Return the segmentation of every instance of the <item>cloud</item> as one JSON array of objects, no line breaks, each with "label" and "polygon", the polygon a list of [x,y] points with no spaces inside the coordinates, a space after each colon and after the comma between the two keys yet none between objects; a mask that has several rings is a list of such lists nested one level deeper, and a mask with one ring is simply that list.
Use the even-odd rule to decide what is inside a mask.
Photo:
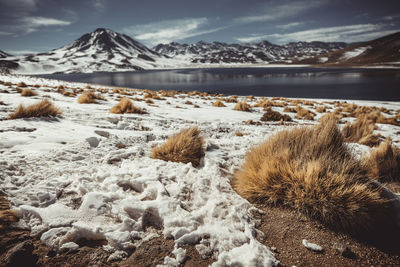
[{"label": "cloud", "polygon": [[103,12],[105,9],[105,0],[92,0],[93,6],[98,12]]},{"label": "cloud", "polygon": [[289,2],[284,3],[276,2],[280,4],[275,4],[270,2],[262,8],[264,12],[253,15],[245,16],[234,19],[234,22],[240,24],[244,24],[257,22],[261,22],[276,21],[285,18],[295,16],[302,12],[307,11],[313,8],[318,7],[326,3],[326,0],[301,0],[303,1]]},{"label": "cloud", "polygon": [[160,43],[167,43],[205,34],[215,32],[227,27],[210,28],[206,28],[209,24],[209,20],[203,17],[201,18],[189,18],[170,20],[160,21],[158,22],[140,25],[136,25],[124,28],[122,32],[132,35],[136,39],[144,42],[148,44],[153,45]]},{"label": "cloud", "polygon": [[236,38],[239,42],[252,42],[267,39],[272,39],[278,43],[285,43],[295,41],[317,41],[334,42],[338,41],[351,42],[367,41],[387,34],[395,32],[395,30],[382,30],[387,25],[381,24],[356,24],[358,25],[353,25],[330,27],[320,28],[289,33],[281,34],[252,35],[248,37]]},{"label": "cloud", "polygon": [[[38,0],[0,0],[0,32],[10,33],[8,35],[15,34],[25,34],[30,33],[36,31],[42,27],[57,26],[64,26],[69,25],[73,22],[70,21],[47,17],[39,16],[32,16],[32,13],[38,11]],[[63,10],[60,11],[65,13]]]},{"label": "cloud", "polygon": [[275,27],[286,30],[287,29],[293,28],[304,24],[303,22],[292,22],[294,23],[290,23],[281,25],[278,25]]}]

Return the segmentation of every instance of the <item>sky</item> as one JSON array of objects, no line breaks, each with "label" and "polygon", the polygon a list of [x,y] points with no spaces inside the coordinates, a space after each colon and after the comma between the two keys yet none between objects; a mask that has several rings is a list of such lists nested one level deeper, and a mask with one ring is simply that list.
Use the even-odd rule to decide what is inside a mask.
[{"label": "sky", "polygon": [[357,42],[371,40],[400,30],[400,0],[337,0],[333,1],[323,0],[213,0],[103,0],[0,0],[0,49],[13,55],[47,51],[64,46],[84,34],[99,28],[107,28],[130,36],[151,48],[160,43],[178,42],[183,43],[194,43],[201,40],[209,42],[216,41],[231,43],[257,42],[265,39],[276,44],[283,44],[294,41],[330,41]]}]

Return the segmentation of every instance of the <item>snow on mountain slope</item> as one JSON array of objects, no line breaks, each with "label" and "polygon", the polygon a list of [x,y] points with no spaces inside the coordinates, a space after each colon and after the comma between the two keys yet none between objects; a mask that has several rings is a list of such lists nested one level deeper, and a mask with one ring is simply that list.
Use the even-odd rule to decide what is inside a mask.
[{"label": "snow on mountain slope", "polygon": [[302,64],[318,64],[322,63],[326,65],[343,66],[367,66],[371,67],[376,66],[400,66],[400,31],[377,39],[352,45],[343,49],[317,56],[316,57],[296,62]]},{"label": "snow on mountain slope", "polygon": [[118,33],[108,29],[99,28],[92,32],[85,34],[73,42],[65,46],[46,53],[31,54],[26,56],[12,57],[6,59],[20,64],[17,73],[27,73],[31,74],[38,73],[49,73],[60,72],[69,73],[78,72],[121,71],[127,71],[143,69],[149,69],[167,66],[167,58],[149,49],[145,46],[126,35]]},{"label": "snow on mountain slope", "polygon": [[220,42],[215,42],[209,43],[201,41],[194,44],[182,44],[174,42],[167,44],[160,44],[152,48],[157,52],[171,57],[188,61],[192,63],[216,63],[220,64],[235,63],[290,63],[294,60],[302,59],[341,49],[347,46],[345,43],[304,42],[291,43],[281,46],[273,44],[267,41],[263,41],[259,43],[235,44],[228,44]]},{"label": "snow on mountain slope", "polygon": [[10,55],[1,50],[0,51],[0,58],[4,58],[10,56]]}]

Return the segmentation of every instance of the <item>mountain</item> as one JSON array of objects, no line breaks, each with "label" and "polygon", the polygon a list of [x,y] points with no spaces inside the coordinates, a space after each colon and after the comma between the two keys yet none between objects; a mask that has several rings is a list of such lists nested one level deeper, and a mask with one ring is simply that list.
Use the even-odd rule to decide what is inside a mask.
[{"label": "mountain", "polygon": [[322,64],[328,66],[357,66],[366,65],[370,66],[379,65],[400,65],[400,31],[374,40],[355,44],[343,49],[317,56],[316,57],[304,60],[300,60],[299,63],[310,64]]},{"label": "mountain", "polygon": [[108,29],[99,28],[92,32],[85,34],[73,42],[60,48],[44,53],[31,54],[23,56],[9,57],[7,60],[18,64],[17,73],[48,73],[61,72],[65,73],[84,72],[94,72],[105,71],[109,72],[116,71],[126,71],[157,68],[165,66],[168,59],[164,56],[150,49],[126,35],[118,33]]},{"label": "mountain", "polygon": [[291,63],[295,60],[299,60],[334,51],[346,47],[346,43],[334,42],[336,43],[312,42],[300,42],[290,43],[282,46],[273,44],[267,41],[263,41],[258,43],[236,44],[229,44],[221,42],[207,42],[201,41],[194,44],[182,44],[175,42],[167,44],[160,44],[154,47],[153,50],[168,57],[187,61],[193,63],[216,63],[220,64],[239,63]]},{"label": "mountain", "polygon": [[0,51],[0,58],[4,58],[10,56],[10,55],[1,50]]}]

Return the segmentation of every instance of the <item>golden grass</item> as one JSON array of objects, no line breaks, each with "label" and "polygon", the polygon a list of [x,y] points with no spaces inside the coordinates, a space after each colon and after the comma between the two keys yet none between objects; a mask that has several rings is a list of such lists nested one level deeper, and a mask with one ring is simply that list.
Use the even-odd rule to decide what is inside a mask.
[{"label": "golden grass", "polygon": [[325,113],[327,109],[325,106],[319,106],[316,108],[316,112],[321,113]]},{"label": "golden grass", "polygon": [[82,104],[85,103],[97,103],[96,99],[97,100],[105,100],[105,98],[100,94],[96,94],[92,91],[86,90],[88,91],[85,91],[80,95],[78,99],[78,103]]},{"label": "golden grass", "polygon": [[37,96],[37,93],[31,89],[27,88],[26,88],[22,90],[21,95],[21,96],[28,97],[33,96]]},{"label": "golden grass", "polygon": [[239,131],[236,131],[235,134],[235,136],[241,137],[245,135],[241,132]]},{"label": "golden grass", "polygon": [[187,100],[187,102],[186,100],[184,104],[189,105],[193,105],[193,103],[191,101]]},{"label": "golden grass", "polygon": [[11,224],[11,223],[16,222],[19,220],[19,214],[14,210],[7,209],[5,210],[0,210],[0,230],[4,229],[6,227]]},{"label": "golden grass", "polygon": [[251,112],[251,108],[250,105],[245,102],[239,102],[235,105],[234,110],[240,111]]},{"label": "golden grass", "polygon": [[143,109],[139,107],[137,107],[131,102],[129,98],[122,98],[119,103],[112,108],[111,107],[110,113],[119,114],[127,113],[146,114],[147,112]]},{"label": "golden grass", "polygon": [[344,138],[345,142],[356,143],[366,145],[372,147],[378,145],[380,141],[378,136],[373,134],[375,127],[375,123],[371,120],[370,120],[365,117],[359,117],[353,124],[347,123],[344,127],[342,131]]},{"label": "golden grass", "polygon": [[154,104],[154,101],[150,98],[146,98],[145,103],[150,104]]},{"label": "golden grass", "polygon": [[249,152],[241,169],[235,173],[234,188],[241,196],[251,201],[289,207],[295,209],[333,229],[355,233],[360,231],[374,228],[378,221],[384,220],[390,215],[386,213],[387,202],[381,195],[380,189],[364,176],[363,170],[358,161],[354,159],[344,143],[343,136],[337,127],[335,118],[328,118],[319,125],[310,128],[304,127],[280,132]]},{"label": "golden grass", "polygon": [[19,106],[15,112],[9,115],[9,119],[27,118],[34,117],[44,117],[55,116],[61,114],[61,111],[52,104],[49,100],[45,99],[40,102],[36,104],[31,105],[25,108],[24,106],[20,105]]},{"label": "golden grass", "polygon": [[200,136],[200,132],[196,126],[192,128],[188,128],[181,131],[177,134],[169,138],[166,143],[160,146],[153,149],[151,157],[155,159],[160,159],[166,161],[178,162],[187,163],[191,162],[195,168],[196,167],[199,166],[201,158],[205,156],[204,145],[204,139]]},{"label": "golden grass", "polygon": [[214,107],[226,107],[226,106],[222,101],[218,100],[216,101],[212,104]]},{"label": "golden grass", "polygon": [[300,106],[297,106],[296,110],[297,110],[296,116],[294,116],[298,119],[314,120],[315,113],[314,113],[307,109]]},{"label": "golden grass", "polygon": [[279,113],[278,111],[273,111],[270,107],[263,115],[260,120],[263,121],[292,121],[291,117],[288,115]]},{"label": "golden grass", "polygon": [[283,109],[283,112],[292,113],[297,113],[297,111],[295,107],[291,107],[287,106]]},{"label": "golden grass", "polygon": [[19,82],[17,85],[17,87],[22,87],[23,88],[28,86],[23,82]]},{"label": "golden grass", "polygon": [[392,144],[390,139],[387,139],[386,141],[376,148],[371,151],[369,155],[365,156],[363,159],[363,163],[365,167],[368,171],[368,176],[381,182],[385,182],[394,181],[400,182],[400,149]]}]

